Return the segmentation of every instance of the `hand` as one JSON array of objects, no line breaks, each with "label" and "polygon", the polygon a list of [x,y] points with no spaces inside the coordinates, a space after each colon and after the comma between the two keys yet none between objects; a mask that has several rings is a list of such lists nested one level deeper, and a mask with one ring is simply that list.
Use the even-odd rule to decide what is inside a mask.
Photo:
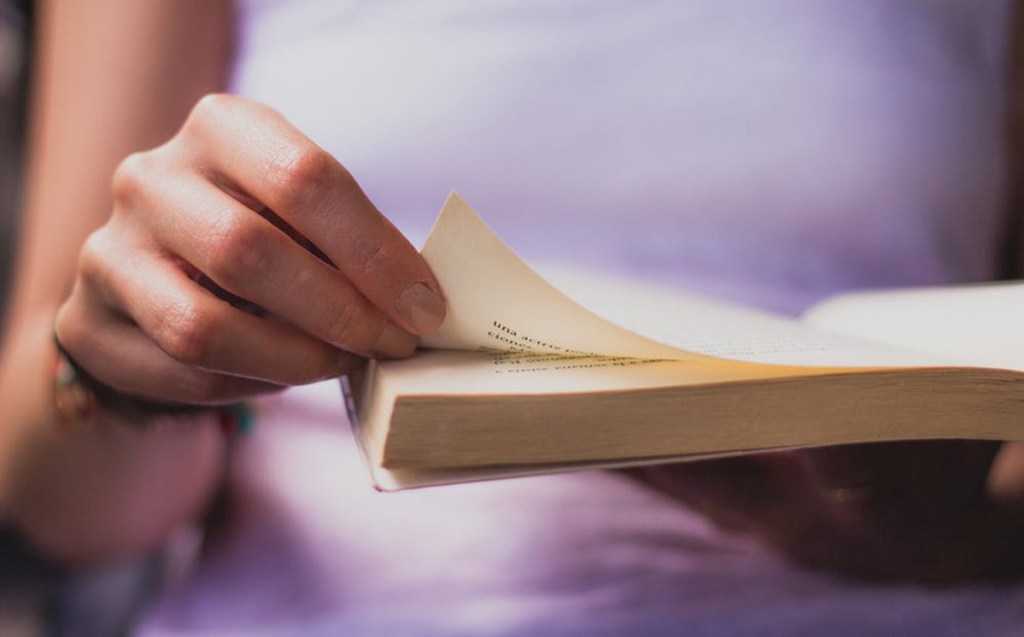
[{"label": "hand", "polygon": [[438,284],[426,264],[398,230],[374,207],[345,168],[270,109],[230,96],[208,96],[200,101],[175,137],[159,148],[128,157],[113,178],[114,209],[108,223],[90,237],[82,251],[74,290],[57,315],[56,332],[64,347],[89,374],[117,391],[151,400],[193,404],[219,404],[293,385],[344,374],[366,357],[404,357],[415,351],[417,336],[438,328],[446,312]]},{"label": "hand", "polygon": [[856,445],[652,467],[633,471],[644,481],[700,511],[721,526],[753,533],[800,563],[865,578],[904,579],[941,583],[967,579],[1006,577],[1024,572],[1024,525],[990,499],[986,491],[987,476],[999,443],[939,441]]}]

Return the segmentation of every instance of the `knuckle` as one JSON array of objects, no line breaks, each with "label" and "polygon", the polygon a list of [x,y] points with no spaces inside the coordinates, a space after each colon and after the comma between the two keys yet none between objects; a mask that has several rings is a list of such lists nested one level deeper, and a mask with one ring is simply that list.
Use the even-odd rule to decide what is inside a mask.
[{"label": "knuckle", "polygon": [[78,255],[75,292],[86,302],[111,308],[124,308],[123,289],[132,279],[131,269],[128,264],[135,257],[126,253],[112,238],[110,229],[105,226],[88,236]]},{"label": "knuckle", "polygon": [[335,177],[337,163],[328,153],[310,143],[293,145],[282,150],[271,160],[268,171],[282,207],[294,209],[302,206],[312,199]]},{"label": "knuckle", "polygon": [[58,310],[54,323],[54,332],[61,345],[76,358],[80,358],[82,353],[89,342],[89,337],[97,332],[98,326],[94,325],[89,313],[84,311],[80,287],[76,286],[71,295]]},{"label": "knuckle", "polygon": [[219,229],[209,235],[207,250],[207,274],[223,287],[236,291],[243,289],[247,281],[257,274],[269,272],[273,262],[273,251],[269,237],[254,220],[246,219],[239,216],[227,222]]},{"label": "knuckle", "polygon": [[186,129],[201,127],[209,123],[218,121],[225,116],[235,98],[229,95],[221,93],[209,93],[200,98],[193,107],[186,121]]},{"label": "knuckle", "polygon": [[104,285],[109,277],[109,266],[108,262],[111,252],[108,243],[105,229],[101,228],[88,236],[80,252],[78,263],[80,277],[91,284]]},{"label": "knuckle", "polygon": [[364,319],[364,312],[359,303],[349,302],[341,305],[334,313],[327,325],[326,334],[328,342],[344,349],[349,350],[359,345],[355,340]]},{"label": "knuckle", "polygon": [[187,366],[204,367],[211,362],[216,340],[216,321],[209,315],[199,311],[196,306],[185,306],[169,312],[153,334],[153,338],[162,349],[175,360]]},{"label": "knuckle", "polygon": [[146,182],[146,177],[150,170],[151,160],[149,152],[135,152],[123,159],[115,170],[111,182],[111,192],[115,203],[124,204],[137,200]]},{"label": "knuckle", "polygon": [[356,263],[361,274],[368,275],[381,271],[389,259],[390,255],[387,244],[383,241],[379,240],[367,240],[359,243],[355,249]]}]

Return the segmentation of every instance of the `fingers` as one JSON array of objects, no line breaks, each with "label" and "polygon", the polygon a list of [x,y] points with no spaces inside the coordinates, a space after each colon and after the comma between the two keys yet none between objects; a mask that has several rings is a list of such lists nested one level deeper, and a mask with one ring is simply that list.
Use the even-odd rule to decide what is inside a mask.
[{"label": "fingers", "polygon": [[721,526],[735,529],[752,530],[767,527],[767,520],[782,516],[792,517],[797,514],[792,505],[794,493],[791,478],[770,461],[769,455],[750,456],[664,465],[640,469],[641,478],[652,486],[683,501]]},{"label": "fingers", "polygon": [[318,247],[374,306],[391,320],[414,334],[426,334],[436,329],[444,319],[445,308],[440,289],[427,265],[401,233],[376,209],[344,167],[270,109],[235,98],[214,95],[199,102],[182,133],[207,151],[197,155],[198,168],[216,182],[242,191],[260,201]]},{"label": "fingers", "polygon": [[164,180],[152,186],[146,197],[146,222],[163,249],[184,259],[229,293],[254,303],[325,343],[365,356],[395,358],[408,357],[415,349],[418,340],[390,320],[364,297],[347,278],[299,245],[269,221],[209,184]]},{"label": "fingers", "polygon": [[[191,279],[174,263],[142,251],[116,251],[107,231],[101,231],[91,236],[82,254],[83,287],[95,287],[93,297],[105,298],[110,305],[126,313],[161,350],[180,364],[205,370],[269,381],[278,384],[301,384],[339,375],[353,366],[358,358],[308,335],[286,323],[257,317],[240,310],[211,294]],[[112,255],[136,254],[130,267],[115,267]]]},{"label": "fingers", "polygon": [[[859,510],[865,518],[874,511],[904,507],[907,502],[927,500],[940,510],[956,510],[957,504],[983,500],[988,471],[999,448],[999,443],[979,441],[914,441],[907,442],[860,444],[800,451],[794,454],[806,472],[808,483],[822,495],[825,501],[847,511]],[[941,500],[934,495],[942,494]]]},{"label": "fingers", "polygon": [[871,512],[879,506],[880,501],[891,499],[894,493],[883,486],[887,481],[880,471],[878,453],[872,454],[871,445],[848,445],[794,452],[787,455],[796,461],[802,469],[805,480],[805,490],[808,501],[816,503],[822,515],[849,529],[867,526],[871,518]]},{"label": "fingers", "polygon": [[227,404],[242,399],[283,389],[280,385],[206,371],[181,364],[163,351],[135,326],[110,314],[108,309],[90,302],[77,285],[70,300],[60,309],[55,326],[57,336],[62,344],[83,368],[106,385],[124,394],[156,401],[201,405]]},{"label": "fingers", "polygon": [[[909,577],[938,581],[996,571],[996,562],[983,557],[978,547],[970,560],[946,547],[967,546],[983,534],[995,532],[999,523],[985,495],[985,478],[999,443],[952,441],[917,441],[913,442],[863,444],[801,451],[790,454],[805,468],[808,502],[817,502],[819,517],[828,535],[800,533],[786,549],[806,563],[873,577]],[[1005,546],[992,553],[1005,555]]]},{"label": "fingers", "polygon": [[74,294],[61,311],[69,351],[100,380],[118,389],[159,400],[205,403],[339,375],[359,364],[358,355],[395,358],[411,355],[418,343],[413,333],[427,333],[439,326],[446,313],[437,283],[416,251],[372,205],[345,169],[271,110],[235,98],[215,97],[203,100],[174,139],[158,149],[134,155],[120,165],[113,180],[114,210],[109,223],[91,238],[83,250]]},{"label": "fingers", "polygon": [[844,446],[647,468],[632,471],[647,483],[687,503],[720,525],[753,532],[798,562],[816,568],[825,568],[863,577],[905,578],[938,582],[1018,571],[1024,564],[1024,551],[1015,550],[1018,557],[1008,562],[1013,544],[1003,539],[1019,531],[1020,523],[1001,515],[984,496],[985,477],[999,444],[986,442],[934,441]]}]

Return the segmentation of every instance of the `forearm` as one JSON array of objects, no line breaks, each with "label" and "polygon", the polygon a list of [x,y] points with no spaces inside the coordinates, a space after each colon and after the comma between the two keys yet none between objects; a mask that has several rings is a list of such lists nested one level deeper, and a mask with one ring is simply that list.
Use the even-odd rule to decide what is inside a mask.
[{"label": "forearm", "polygon": [[30,540],[50,555],[72,563],[91,562],[151,549],[174,526],[201,514],[218,484],[224,458],[224,440],[213,415],[168,417],[165,422],[131,423],[104,416],[69,426],[60,423],[54,410],[51,392],[55,354],[47,317],[41,316],[35,329],[21,331],[18,338],[6,352],[2,368],[19,370],[17,375],[0,384],[0,405],[4,405],[6,425],[0,440],[3,495],[3,506]]},{"label": "forearm", "polygon": [[69,433],[61,430],[54,411],[51,389],[54,356],[52,333],[55,315],[74,277],[78,252],[89,233],[104,223],[110,212],[110,179],[116,165],[129,153],[157,145],[171,136],[200,95],[222,89],[228,57],[231,15],[226,2],[158,0],[82,2],[56,0],[40,3],[40,27],[31,110],[30,162],[12,310],[0,350],[0,506],[22,524],[30,537],[56,555],[71,559],[93,559],[150,547],[167,529],[199,511],[215,486],[223,455],[219,431],[209,422],[180,422],[174,427],[141,430],[112,418],[100,418]]}]

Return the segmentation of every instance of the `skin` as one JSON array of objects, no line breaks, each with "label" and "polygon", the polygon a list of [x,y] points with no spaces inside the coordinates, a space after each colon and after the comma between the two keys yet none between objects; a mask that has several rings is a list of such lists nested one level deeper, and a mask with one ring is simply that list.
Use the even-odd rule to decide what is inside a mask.
[{"label": "skin", "polygon": [[989,484],[990,472],[1000,444],[984,442],[930,441],[860,445],[738,458],[685,465],[655,467],[631,472],[634,477],[703,513],[722,528],[751,533],[803,565],[872,580],[907,579],[940,585],[973,579],[1003,579],[1017,577],[1024,568],[1024,551],[1020,541],[1024,528],[1017,499],[1000,498]]},{"label": "skin", "polygon": [[39,30],[32,104],[30,162],[14,292],[0,352],[0,502],[32,541],[57,558],[76,563],[107,559],[149,549],[177,523],[200,514],[219,480],[223,455],[223,441],[210,422],[197,419],[170,430],[141,432],[109,417],[68,434],[61,433],[53,407],[50,389],[54,357],[51,326],[76,277],[78,254],[88,235],[111,216],[110,178],[116,166],[128,153],[156,145],[172,135],[196,99],[221,85],[231,45],[227,39],[231,17],[224,5],[200,2],[79,2],[55,0],[37,3]]},{"label": "skin", "polygon": [[[438,284],[413,248],[371,203],[344,167],[274,111],[240,98],[221,95],[230,59],[232,13],[226,0],[140,0],[136,2],[51,0],[41,3],[40,63],[33,105],[31,163],[13,309],[0,352],[0,503],[35,543],[58,558],[79,564],[151,549],[176,525],[202,516],[223,472],[224,444],[212,415],[168,417],[162,426],[139,427],[108,414],[70,432],[60,427],[52,406],[53,330],[76,360],[100,381],[125,394],[164,402],[217,405],[345,373],[370,356],[403,357],[445,317]],[[1019,530],[1007,497],[998,499],[987,485],[997,446],[981,442],[858,447],[649,469],[632,474],[726,526],[751,531],[806,564],[874,577],[903,577],[941,581],[1016,573]],[[1019,484],[1007,469],[1006,485]]]},{"label": "skin", "polygon": [[[12,318],[4,341],[2,403],[17,406],[3,418],[3,503],[32,539],[45,549],[72,562],[96,560],[150,548],[175,524],[199,515],[216,486],[223,455],[215,418],[210,414],[144,429],[107,414],[67,435],[56,425],[48,387],[54,356],[50,325],[69,353],[94,377],[123,394],[162,402],[217,405],[345,373],[368,356],[402,357],[415,351],[416,335],[435,329],[444,319],[444,305],[429,269],[406,239],[378,212],[342,165],[268,108],[211,92],[221,88],[229,59],[231,14],[228,3],[155,0],[124,6],[111,1],[102,6],[56,1],[42,5],[41,68],[36,97],[27,218]],[[224,302],[242,297],[248,304]]]}]

